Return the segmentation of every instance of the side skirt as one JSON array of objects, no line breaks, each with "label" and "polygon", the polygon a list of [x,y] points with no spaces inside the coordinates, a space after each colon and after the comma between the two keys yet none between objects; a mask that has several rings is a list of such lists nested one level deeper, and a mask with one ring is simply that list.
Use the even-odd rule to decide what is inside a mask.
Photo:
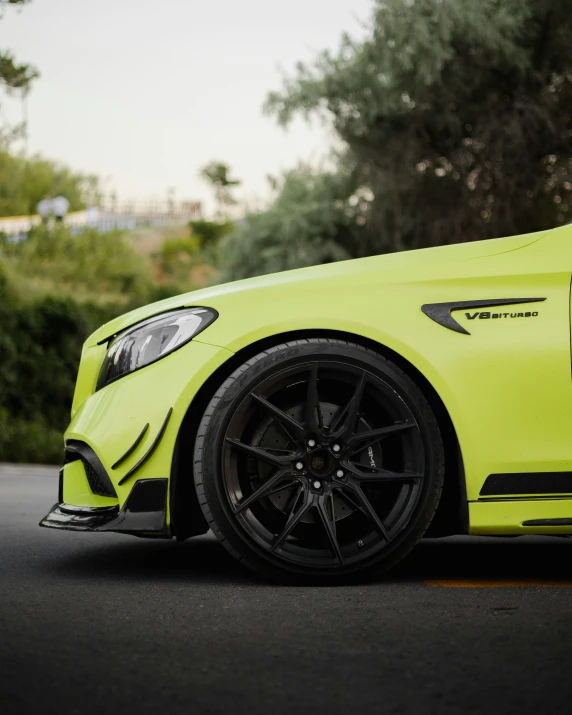
[{"label": "side skirt", "polygon": [[572,534],[572,500],[571,496],[561,497],[526,499],[521,498],[511,499],[482,500],[469,503],[470,529],[470,534],[487,535]]}]

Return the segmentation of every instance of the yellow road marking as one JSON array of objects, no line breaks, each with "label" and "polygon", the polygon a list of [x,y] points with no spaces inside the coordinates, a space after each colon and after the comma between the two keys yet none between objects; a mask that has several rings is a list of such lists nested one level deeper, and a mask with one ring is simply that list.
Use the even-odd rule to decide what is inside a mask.
[{"label": "yellow road marking", "polygon": [[429,586],[437,587],[456,588],[489,588],[512,587],[540,587],[563,588],[572,588],[572,581],[546,580],[534,580],[536,579],[524,580],[496,579],[492,580],[446,579],[427,579],[423,582]]}]

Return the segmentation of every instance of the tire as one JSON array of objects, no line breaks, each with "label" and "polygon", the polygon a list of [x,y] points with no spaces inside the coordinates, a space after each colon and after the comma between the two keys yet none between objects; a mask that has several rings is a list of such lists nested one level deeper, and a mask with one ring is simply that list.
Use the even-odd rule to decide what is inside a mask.
[{"label": "tire", "polygon": [[244,363],[217,389],[200,422],[194,448],[194,477],[198,499],[209,526],[228,551],[241,563],[267,578],[284,583],[345,583],[379,576],[400,561],[426,532],[438,506],[444,479],[444,450],[437,419],[417,384],[394,363],[367,348],[337,339],[316,338],[290,341],[265,350]]}]

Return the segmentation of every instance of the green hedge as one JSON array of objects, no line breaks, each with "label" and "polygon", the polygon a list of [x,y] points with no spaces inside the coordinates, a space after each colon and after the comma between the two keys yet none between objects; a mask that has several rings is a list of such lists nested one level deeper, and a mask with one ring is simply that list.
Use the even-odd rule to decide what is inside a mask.
[{"label": "green hedge", "polygon": [[102,235],[90,229],[74,236],[64,227],[57,226],[52,231],[42,227],[35,228],[24,242],[15,244],[0,235],[0,461],[39,463],[60,463],[62,455],[62,434],[69,423],[70,410],[82,346],[87,336],[103,323],[134,308],[183,292],[188,287],[181,284],[156,285],[153,281],[153,267],[148,256],[141,255],[128,235],[117,231]]},{"label": "green hedge", "polygon": [[32,421],[14,418],[8,411],[0,408],[0,461],[32,463],[61,464],[63,457],[63,451],[62,430],[48,425],[42,418]]},{"label": "green hedge", "polygon": [[48,298],[30,302],[22,301],[10,289],[3,271],[0,280],[0,461],[59,463],[62,451],[61,435],[69,420],[69,412],[82,345],[86,337],[99,325],[112,317],[111,311],[92,304],[79,304],[70,299]]}]

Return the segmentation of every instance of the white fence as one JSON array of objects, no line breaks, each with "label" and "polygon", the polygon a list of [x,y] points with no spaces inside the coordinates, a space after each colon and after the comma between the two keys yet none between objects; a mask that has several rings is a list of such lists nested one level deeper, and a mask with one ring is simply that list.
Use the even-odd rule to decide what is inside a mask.
[{"label": "white fence", "polygon": [[[164,202],[134,202],[125,203],[113,210],[91,209],[69,213],[64,219],[64,225],[70,227],[72,233],[76,233],[88,227],[94,228],[102,234],[113,230],[130,230],[142,225],[160,226],[175,222],[182,223],[202,217],[201,204],[197,202],[182,202],[177,205]],[[41,223],[41,218],[37,215],[0,218],[0,232],[6,235],[15,241],[23,240],[31,229]]]},{"label": "white fence", "polygon": [[39,225],[41,220],[39,216],[21,216],[15,217],[0,218],[0,233],[3,233],[9,236],[15,234],[26,233],[34,226]]}]

